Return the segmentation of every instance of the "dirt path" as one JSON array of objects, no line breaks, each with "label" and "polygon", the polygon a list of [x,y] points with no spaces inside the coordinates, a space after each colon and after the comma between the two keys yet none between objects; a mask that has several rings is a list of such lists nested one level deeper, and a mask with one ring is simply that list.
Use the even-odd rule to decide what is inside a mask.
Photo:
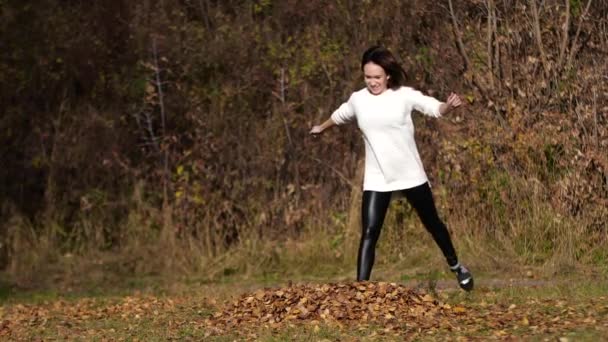
[{"label": "dirt path", "polygon": [[[552,280],[545,280],[525,278],[516,278],[506,279],[492,278],[488,279],[476,280],[475,286],[478,288],[495,289],[495,290],[509,288],[532,288],[556,286],[559,285],[564,284],[564,281]],[[431,287],[440,290],[458,290],[459,288],[455,280],[442,279],[433,281],[411,280],[401,283],[406,286],[416,288],[427,288]]]}]

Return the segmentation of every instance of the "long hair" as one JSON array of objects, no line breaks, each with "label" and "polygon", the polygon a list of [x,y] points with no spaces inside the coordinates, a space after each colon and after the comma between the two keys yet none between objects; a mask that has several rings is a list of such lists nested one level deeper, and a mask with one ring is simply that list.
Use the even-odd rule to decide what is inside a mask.
[{"label": "long hair", "polygon": [[394,56],[389,50],[381,46],[372,46],[365,51],[362,57],[361,66],[362,71],[366,63],[372,62],[382,67],[389,77],[387,86],[390,88],[396,89],[404,85],[406,80],[406,73]]}]

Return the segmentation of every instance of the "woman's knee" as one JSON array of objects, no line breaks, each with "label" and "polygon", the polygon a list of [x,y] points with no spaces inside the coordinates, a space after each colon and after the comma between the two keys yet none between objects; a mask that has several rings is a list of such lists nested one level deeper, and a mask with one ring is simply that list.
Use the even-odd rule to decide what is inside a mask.
[{"label": "woman's knee", "polygon": [[380,231],[380,226],[371,225],[363,228],[362,236],[362,240],[370,240],[375,242],[378,239]]}]

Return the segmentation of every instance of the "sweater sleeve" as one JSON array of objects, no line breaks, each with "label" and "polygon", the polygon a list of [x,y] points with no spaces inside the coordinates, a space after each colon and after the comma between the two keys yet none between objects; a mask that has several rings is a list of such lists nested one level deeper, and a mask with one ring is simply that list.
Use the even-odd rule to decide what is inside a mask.
[{"label": "sweater sleeve", "polygon": [[337,125],[342,125],[351,122],[356,118],[354,109],[352,95],[348,101],[344,103],[337,109],[332,113],[331,118]]},{"label": "sweater sleeve", "polygon": [[412,101],[413,107],[416,110],[426,115],[434,117],[440,117],[441,115],[439,109],[442,102],[441,102],[433,97],[425,95],[421,92],[417,90],[411,89],[408,94],[408,98]]}]

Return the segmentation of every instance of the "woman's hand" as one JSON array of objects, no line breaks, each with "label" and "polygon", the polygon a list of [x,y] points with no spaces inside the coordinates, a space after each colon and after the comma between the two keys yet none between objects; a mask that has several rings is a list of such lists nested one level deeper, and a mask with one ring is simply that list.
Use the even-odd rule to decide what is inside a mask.
[{"label": "woman's hand", "polygon": [[313,126],[309,133],[309,134],[314,135],[315,135],[319,134],[323,132],[323,128],[322,125],[317,125]]},{"label": "woman's hand", "polygon": [[442,103],[439,108],[440,115],[444,115],[450,112],[455,108],[459,107],[462,103],[461,99],[458,95],[454,93],[450,93],[446,102]]},{"label": "woman's hand", "polygon": [[324,130],[333,126],[336,125],[334,121],[330,118],[328,119],[320,125],[317,125],[313,126],[309,133],[312,135],[317,135],[323,132]]},{"label": "woman's hand", "polygon": [[453,93],[451,93],[448,97],[447,101],[446,102],[447,104],[450,108],[451,109],[459,107],[462,103],[461,99],[460,98],[457,94]]}]

